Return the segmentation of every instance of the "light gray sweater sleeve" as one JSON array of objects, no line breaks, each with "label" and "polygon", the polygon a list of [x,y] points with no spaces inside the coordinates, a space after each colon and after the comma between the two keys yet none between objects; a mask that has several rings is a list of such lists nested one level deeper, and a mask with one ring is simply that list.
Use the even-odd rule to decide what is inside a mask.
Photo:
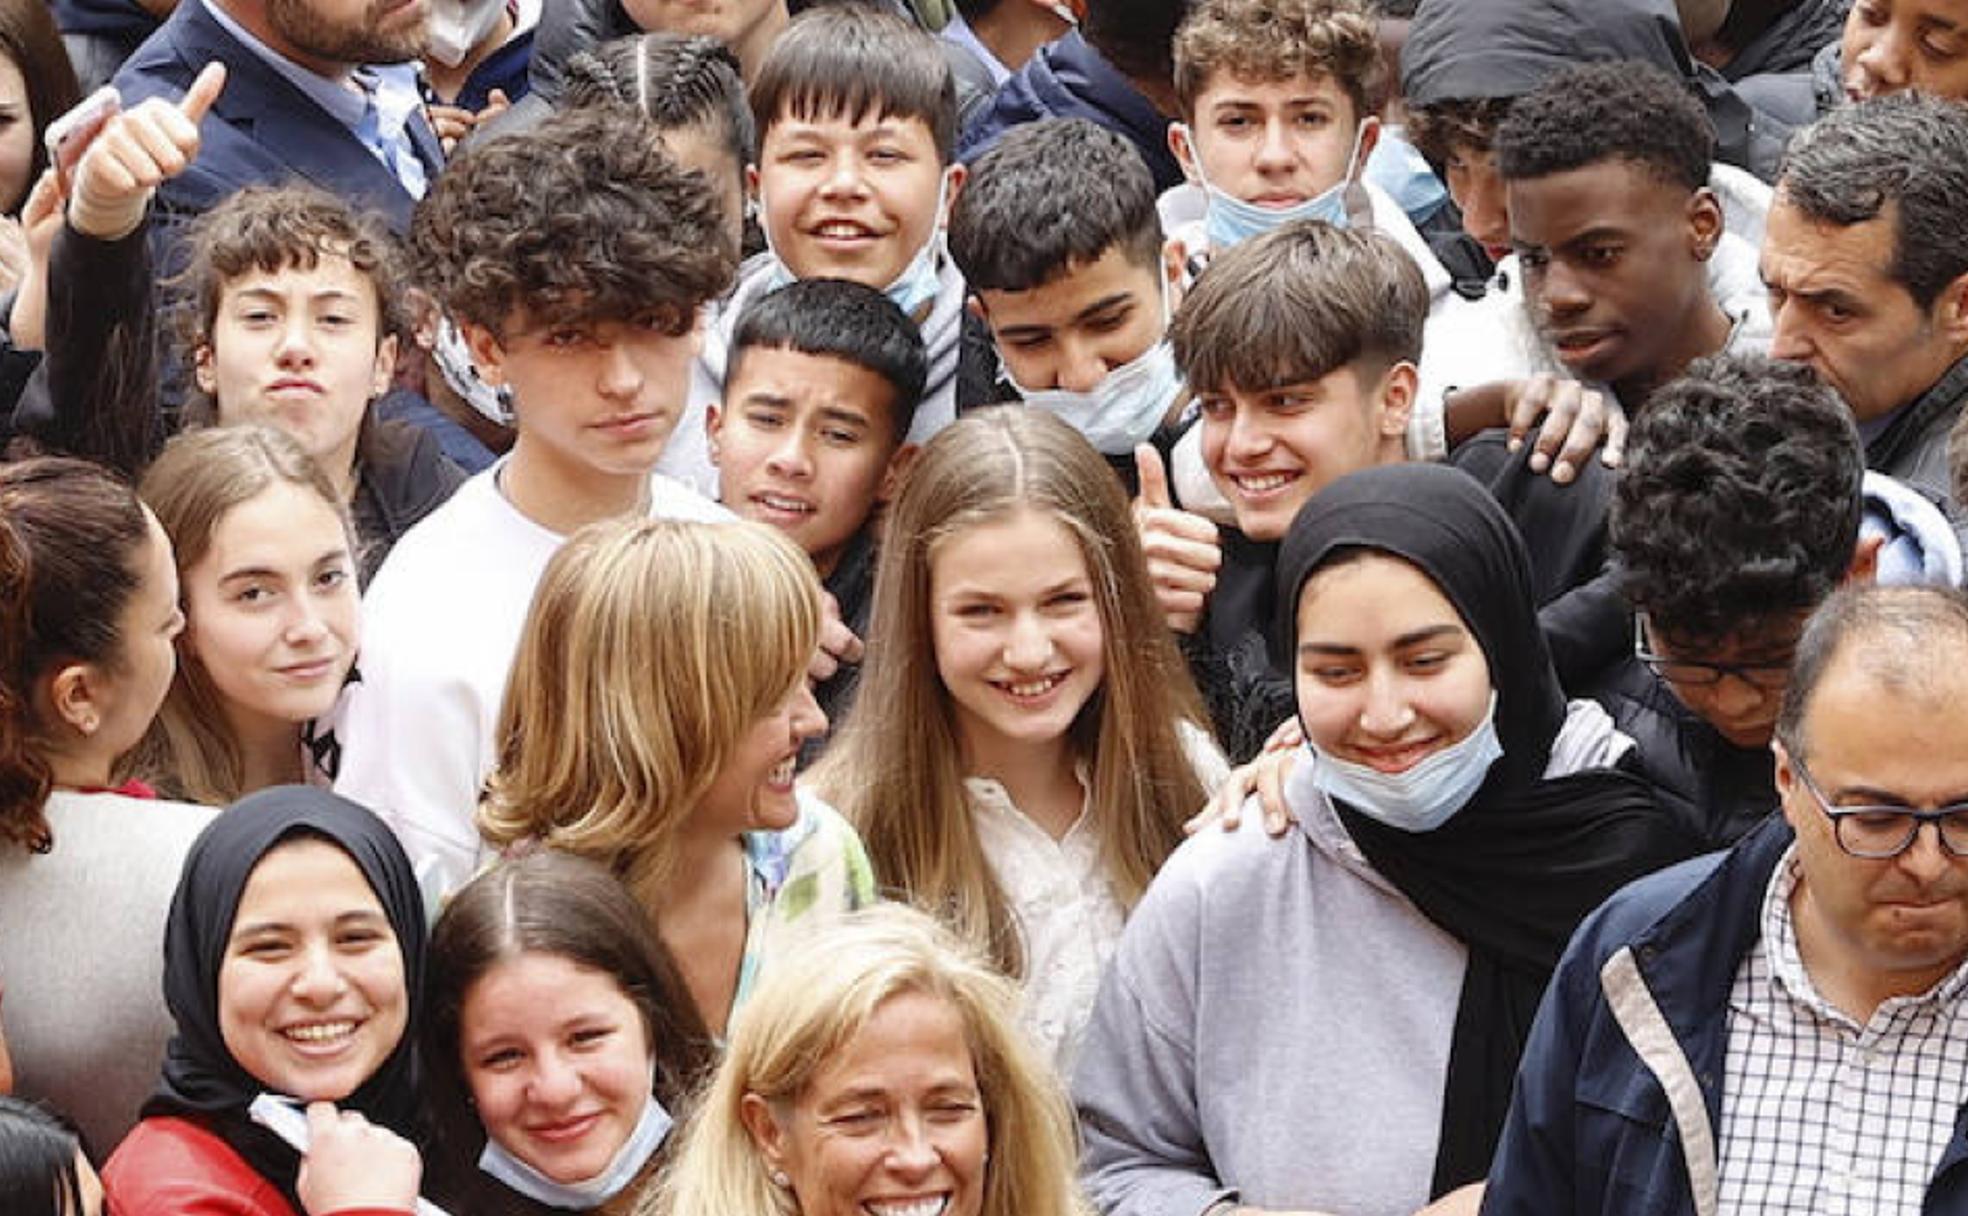
[{"label": "light gray sweater sleeve", "polygon": [[1196,1090],[1195,1037],[1202,893],[1191,870],[1180,873],[1165,871],[1134,910],[1104,980],[1081,1051],[1074,1090],[1084,1141],[1082,1177],[1089,1198],[1104,1216],[1196,1216],[1236,1193],[1220,1183],[1204,1142]]}]

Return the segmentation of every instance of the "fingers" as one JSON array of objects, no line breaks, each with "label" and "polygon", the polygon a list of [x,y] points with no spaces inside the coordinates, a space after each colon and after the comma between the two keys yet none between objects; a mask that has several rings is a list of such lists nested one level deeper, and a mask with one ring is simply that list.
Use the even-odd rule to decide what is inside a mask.
[{"label": "fingers", "polygon": [[1609,398],[1605,394],[1572,381],[1562,381],[1552,392],[1552,407],[1543,424],[1530,465],[1533,471],[1542,471],[1548,463],[1554,483],[1568,484],[1605,435],[1608,423]]},{"label": "fingers", "polygon": [[176,107],[177,112],[195,127],[202,120],[222,91],[226,80],[226,69],[223,63],[215,61],[207,64],[201,71]]},{"label": "fingers", "polygon": [[1601,462],[1608,467],[1619,467],[1622,463],[1629,430],[1629,421],[1624,410],[1617,401],[1608,401],[1608,420],[1605,443],[1601,453]]},{"label": "fingers", "polygon": [[[39,229],[59,217],[62,202],[59,180],[56,170],[49,168],[42,173],[23,205],[20,216],[20,224],[33,237]],[[50,229],[47,236],[53,236]]]},{"label": "fingers", "polygon": [[1143,443],[1135,448],[1134,455],[1139,484],[1138,502],[1145,507],[1161,509],[1172,509],[1174,505],[1170,491],[1166,469],[1160,452],[1151,445]]},{"label": "fingers", "polygon": [[1241,812],[1244,801],[1255,787],[1255,770],[1257,766],[1253,763],[1238,767],[1231,771],[1200,812],[1184,823],[1184,833],[1193,835],[1213,825],[1220,826],[1223,831],[1235,831],[1241,825]]},{"label": "fingers", "polygon": [[1535,376],[1526,380],[1509,383],[1505,388],[1506,402],[1506,423],[1508,431],[1508,450],[1515,452],[1546,410],[1555,378],[1547,376]]},{"label": "fingers", "polygon": [[1262,749],[1263,753],[1270,753],[1295,750],[1302,745],[1304,738],[1302,725],[1297,717],[1287,719],[1278,726],[1268,738]]},{"label": "fingers", "polygon": [[1265,758],[1256,774],[1255,791],[1263,816],[1263,825],[1267,834],[1275,838],[1284,835],[1296,821],[1285,796],[1285,787],[1298,758],[1294,752],[1280,752]]}]

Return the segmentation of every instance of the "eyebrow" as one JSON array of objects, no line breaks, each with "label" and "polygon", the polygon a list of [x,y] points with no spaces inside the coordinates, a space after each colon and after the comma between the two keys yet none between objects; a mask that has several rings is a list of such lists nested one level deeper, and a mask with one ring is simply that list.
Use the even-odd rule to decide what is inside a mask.
[{"label": "eyebrow", "polygon": [[[1463,630],[1459,625],[1441,624],[1426,627],[1403,634],[1394,639],[1391,649],[1406,649],[1426,642],[1460,634]],[[1299,653],[1304,656],[1323,655],[1349,655],[1362,653],[1362,648],[1349,645],[1312,641],[1303,643],[1299,647]]]},{"label": "eyebrow", "polygon": [[870,419],[860,411],[840,406],[825,406],[820,409],[819,415],[824,420],[864,427],[872,425]]},{"label": "eyebrow", "polygon": [[[287,298],[286,293],[279,292],[263,287],[238,288],[234,299],[251,298],[280,302]],[[308,292],[305,298],[311,301],[334,300],[356,300],[360,298],[355,294],[339,288],[325,288]]]},{"label": "eyebrow", "polygon": [[[237,580],[251,578],[281,577],[283,572],[275,568],[264,566],[247,566],[228,571],[221,575],[219,580],[221,584]],[[328,562],[348,559],[349,550],[344,546],[328,550],[321,553],[307,564],[310,569],[318,567]]]},{"label": "eyebrow", "polygon": [[[1841,786],[1833,791],[1828,791],[1830,797],[1835,800],[1849,799],[1863,800],[1864,805],[1878,805],[1911,810],[1918,809],[1914,803],[1901,794],[1891,791],[1863,785]],[[1959,807],[1968,801],[1968,791],[1964,791],[1936,803],[1936,809]],[[1833,809],[1845,809],[1834,804]]]},{"label": "eyebrow", "polygon": [[[235,926],[229,940],[234,942],[263,933],[290,931],[296,928],[292,923],[281,921],[258,921]],[[351,924],[388,923],[387,918],[380,910],[356,909],[338,914],[333,922],[337,928]]]}]

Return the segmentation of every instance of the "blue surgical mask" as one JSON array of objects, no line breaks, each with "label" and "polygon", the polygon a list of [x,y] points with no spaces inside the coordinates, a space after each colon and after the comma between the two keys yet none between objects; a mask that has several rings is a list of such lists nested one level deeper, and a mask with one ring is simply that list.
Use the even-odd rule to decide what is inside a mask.
[{"label": "blue surgical mask", "polygon": [[1284,208],[1263,207],[1237,198],[1213,186],[1204,175],[1192,130],[1182,127],[1191,154],[1193,166],[1207,198],[1205,228],[1211,251],[1220,251],[1298,220],[1321,220],[1338,227],[1348,226],[1350,214],[1368,215],[1366,208],[1358,199],[1349,205],[1349,193],[1361,190],[1356,180],[1361,150],[1369,123],[1360,123],[1344,174],[1337,183],[1313,198]]},{"label": "blue surgical mask", "polygon": [[1482,786],[1492,766],[1504,753],[1495,728],[1496,695],[1493,691],[1485,718],[1467,737],[1428,756],[1399,773],[1388,773],[1332,756],[1307,739],[1316,761],[1311,781],[1328,796],[1389,827],[1409,833],[1425,833],[1439,828],[1457,813]]},{"label": "blue surgical mask", "polygon": [[[929,235],[898,277],[883,290],[913,320],[922,306],[936,297],[941,287],[940,270],[945,248],[945,235],[941,222],[947,197],[951,173],[947,169],[941,177],[934,213],[936,220]],[[762,183],[757,191],[757,204],[761,219],[760,226],[775,265],[770,287],[774,289],[793,282],[796,277],[772,245],[770,225],[763,220],[767,206]]]},{"label": "blue surgical mask", "polygon": [[1169,294],[1165,285],[1161,295],[1163,338],[1133,360],[1108,372],[1092,390],[1028,389],[1018,383],[1006,367],[1003,374],[1028,407],[1052,412],[1081,432],[1103,455],[1125,456],[1156,432],[1182,386],[1167,333],[1169,318]]},{"label": "blue surgical mask", "polygon": [[507,1152],[497,1140],[489,1137],[478,1161],[479,1169],[519,1194],[551,1207],[586,1212],[611,1200],[637,1178],[673,1124],[670,1116],[653,1096],[647,1098],[636,1126],[605,1169],[586,1181],[569,1184],[558,1183]]}]

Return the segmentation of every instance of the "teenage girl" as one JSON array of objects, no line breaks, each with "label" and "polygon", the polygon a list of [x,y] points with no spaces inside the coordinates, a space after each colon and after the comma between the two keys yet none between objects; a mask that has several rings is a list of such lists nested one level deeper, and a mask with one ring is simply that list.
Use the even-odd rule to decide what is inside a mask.
[{"label": "teenage girl", "polygon": [[1010,408],[972,413],[927,444],[892,511],[880,560],[862,697],[814,776],[815,787],[858,826],[880,881],[943,916],[1027,988],[1026,1022],[1063,1066],[1068,1063],[1127,911],[1182,837],[1182,824],[1222,774],[1222,758],[1206,733],[1197,696],[1156,606],[1121,488],[1096,450],[1066,423],[1041,412]]}]

